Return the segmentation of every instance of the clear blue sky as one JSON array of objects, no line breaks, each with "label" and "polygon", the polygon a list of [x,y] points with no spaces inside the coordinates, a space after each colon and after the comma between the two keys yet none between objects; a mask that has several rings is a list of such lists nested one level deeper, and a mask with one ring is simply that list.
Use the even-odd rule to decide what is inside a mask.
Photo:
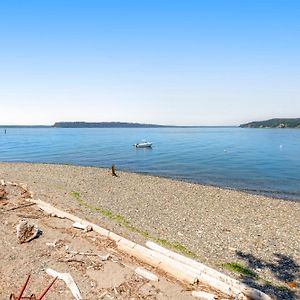
[{"label": "clear blue sky", "polygon": [[27,1],[0,0],[0,124],[51,124],[57,121],[124,121],[168,124],[227,125],[274,117],[300,117],[300,1],[296,0],[248,0],[229,1],[199,0],[108,0],[82,1],[46,0]]}]

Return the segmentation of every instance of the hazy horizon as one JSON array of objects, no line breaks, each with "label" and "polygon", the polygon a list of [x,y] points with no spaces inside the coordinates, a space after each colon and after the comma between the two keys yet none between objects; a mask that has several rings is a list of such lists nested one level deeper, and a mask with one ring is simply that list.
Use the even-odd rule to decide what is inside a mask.
[{"label": "hazy horizon", "polygon": [[0,60],[0,89],[1,125],[51,125],[58,121],[108,122],[113,121],[176,125],[213,126],[235,126],[244,123],[275,118],[298,118],[300,113],[300,2],[291,0],[199,1],[194,0],[110,1],[23,1],[0,1],[0,29],[1,35]]}]

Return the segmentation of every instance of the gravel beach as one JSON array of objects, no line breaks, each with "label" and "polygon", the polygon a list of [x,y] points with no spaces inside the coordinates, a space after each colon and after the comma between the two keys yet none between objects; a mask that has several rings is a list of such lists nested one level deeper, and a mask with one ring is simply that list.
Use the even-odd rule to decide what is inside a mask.
[{"label": "gravel beach", "polygon": [[[74,280],[74,285],[68,286],[62,279],[57,279],[43,298],[49,300],[72,300],[76,299],[89,300],[112,300],[136,300],[140,299],[157,300],[194,300],[191,290],[206,292],[218,296],[218,299],[229,300],[234,297],[228,297],[206,285],[200,283],[192,286],[178,281],[164,272],[145,264],[123,252],[114,241],[100,235],[91,227],[86,231],[73,226],[73,220],[52,216],[39,208],[35,203],[28,201],[33,194],[24,186],[20,186],[16,183],[0,181],[0,251],[1,255],[0,262],[0,299],[19,299],[20,288],[30,273],[30,278],[21,299],[40,299],[42,292],[51,282],[56,272],[67,274],[70,281]],[[147,270],[151,274],[151,278],[140,275]],[[75,284],[76,290],[71,291]],[[10,296],[13,293],[16,297]]]},{"label": "gravel beach", "polygon": [[111,170],[102,168],[65,165],[17,163],[9,163],[1,162],[0,167],[0,177],[6,180],[26,183],[35,196],[60,208],[96,223],[106,228],[140,243],[152,239],[172,249],[194,257],[200,261],[274,295],[278,299],[299,299],[300,231],[300,202],[272,198],[238,191],[134,173],[117,171],[118,177],[111,176]]}]

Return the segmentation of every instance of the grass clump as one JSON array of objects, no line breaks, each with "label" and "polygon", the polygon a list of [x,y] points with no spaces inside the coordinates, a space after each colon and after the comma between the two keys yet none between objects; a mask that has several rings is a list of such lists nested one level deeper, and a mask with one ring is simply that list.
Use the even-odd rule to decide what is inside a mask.
[{"label": "grass clump", "polygon": [[193,258],[197,257],[195,253],[194,253],[188,249],[183,245],[181,243],[174,241],[176,242],[171,242],[165,239],[157,238],[153,238],[155,241],[163,246],[166,246],[173,249],[178,251],[185,255]]},{"label": "grass clump", "polygon": [[293,298],[294,292],[290,288],[282,284],[278,284],[259,276],[257,273],[246,267],[241,264],[234,262],[224,263],[223,266],[225,268],[232,271],[248,277],[249,278],[254,281],[259,281],[256,283],[260,285],[260,286],[265,288],[273,293],[278,296],[278,299],[287,299],[286,297],[288,297],[288,299],[295,299]]},{"label": "grass clump", "polygon": [[253,271],[245,266],[242,265],[242,264],[234,262],[231,262],[223,264],[223,267],[229,270],[240,274],[245,276],[250,277],[256,280],[260,279],[259,278],[258,274]]},{"label": "grass clump", "polygon": [[111,219],[115,220],[119,223],[123,225],[125,225],[129,224],[129,221],[126,220],[125,217],[119,214],[115,214],[108,210],[103,209],[95,206],[89,203],[82,199],[80,193],[78,192],[72,191],[70,194],[76,199],[79,204],[89,209],[97,212],[104,216],[105,216]]},{"label": "grass clump", "polygon": [[75,200],[80,200],[81,198],[80,193],[75,191],[73,191],[70,193],[72,197],[73,196],[75,198],[77,199]]},{"label": "grass clump", "polygon": [[275,285],[275,288],[279,290],[288,292],[289,294],[291,291],[292,290],[288,287],[280,284],[279,285]]},{"label": "grass clump", "polygon": [[82,206],[98,213],[115,221],[119,224],[125,227],[131,231],[139,234],[146,238],[151,239],[162,245],[175,250],[185,255],[194,258],[198,256],[194,253],[178,242],[171,242],[167,240],[152,236],[148,231],[139,228],[131,224],[129,220],[128,220],[123,216],[119,214],[115,214],[108,210],[103,209],[95,206],[82,199],[80,193],[75,191],[73,191],[69,194],[74,197],[77,202]]}]

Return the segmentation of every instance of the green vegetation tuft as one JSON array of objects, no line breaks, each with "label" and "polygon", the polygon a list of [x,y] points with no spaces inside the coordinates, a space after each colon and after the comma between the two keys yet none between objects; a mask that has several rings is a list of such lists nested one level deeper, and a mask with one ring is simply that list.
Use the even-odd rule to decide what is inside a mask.
[{"label": "green vegetation tuft", "polygon": [[167,246],[168,247],[176,250],[187,256],[195,258],[196,257],[197,257],[195,253],[194,253],[188,249],[183,245],[178,242],[171,242],[165,239],[158,238],[152,237],[152,239],[163,246]]},{"label": "green vegetation tuft", "polygon": [[230,262],[232,263],[227,263],[223,264],[223,267],[234,272],[247,276],[254,280],[257,280],[263,283],[264,286],[268,286],[269,287],[275,291],[281,291],[287,293],[291,295],[293,294],[293,291],[287,286],[281,284],[277,284],[271,281],[259,276],[259,275],[250,269],[240,264],[235,262]]},{"label": "green vegetation tuft", "polygon": [[75,199],[80,205],[93,211],[95,211],[106,217],[107,217],[115,221],[120,225],[125,227],[131,231],[139,234],[146,238],[151,239],[162,245],[178,251],[179,252],[187,256],[195,258],[197,257],[195,253],[194,253],[178,242],[171,242],[167,240],[152,236],[150,234],[148,231],[138,228],[133,225],[123,216],[119,214],[115,214],[110,211],[97,207],[89,203],[82,199],[80,193],[75,191],[73,191],[69,194],[75,198]]},{"label": "green vegetation tuft", "polygon": [[79,192],[74,191],[73,190],[70,194],[78,200],[80,200],[81,197]]},{"label": "green vegetation tuft", "polygon": [[256,280],[260,279],[257,273],[239,263],[234,262],[231,262],[223,264],[223,267],[231,271],[247,276],[252,278]]},{"label": "green vegetation tuft", "polygon": [[276,286],[272,285],[277,289],[283,291],[287,291],[285,292],[291,293],[292,291],[289,287],[282,285],[278,284],[280,285],[274,285]]}]

